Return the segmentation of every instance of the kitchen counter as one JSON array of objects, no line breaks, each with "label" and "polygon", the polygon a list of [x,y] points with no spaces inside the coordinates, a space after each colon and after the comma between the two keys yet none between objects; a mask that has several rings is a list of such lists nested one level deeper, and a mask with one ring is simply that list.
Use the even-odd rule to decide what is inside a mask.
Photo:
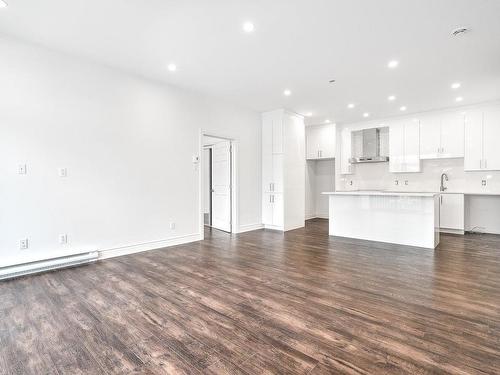
[{"label": "kitchen counter", "polygon": [[343,191],[341,192],[328,192],[322,193],[329,196],[329,234],[333,236],[346,237],[399,244],[434,249],[439,243],[440,220],[439,215],[440,193],[373,191]]}]

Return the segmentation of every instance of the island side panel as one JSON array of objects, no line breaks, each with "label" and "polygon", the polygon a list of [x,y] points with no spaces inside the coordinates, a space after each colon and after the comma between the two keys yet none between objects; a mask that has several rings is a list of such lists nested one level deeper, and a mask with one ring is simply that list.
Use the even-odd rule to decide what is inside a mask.
[{"label": "island side panel", "polygon": [[346,237],[430,248],[434,249],[436,240],[435,197],[431,196],[405,196],[363,195],[330,195],[330,215],[331,219],[329,225],[330,235],[335,236]]}]

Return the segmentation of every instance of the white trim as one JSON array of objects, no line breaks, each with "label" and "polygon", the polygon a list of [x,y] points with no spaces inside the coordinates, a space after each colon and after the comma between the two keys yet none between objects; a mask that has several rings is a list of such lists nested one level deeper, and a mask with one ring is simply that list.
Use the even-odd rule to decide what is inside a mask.
[{"label": "white trim", "polygon": [[257,223],[253,224],[249,224],[241,225],[239,228],[238,233],[243,233],[251,231],[264,229],[264,225],[260,223]]},{"label": "white trim", "polygon": [[143,243],[139,244],[129,245],[120,247],[101,250],[99,252],[99,259],[106,259],[126,255],[168,247],[203,240],[202,236],[198,233],[197,234],[193,234],[174,237],[167,239],[160,240]]},{"label": "white trim", "polygon": [[202,168],[204,164],[203,151],[204,146],[203,137],[205,136],[223,139],[230,141],[231,151],[231,233],[238,233],[239,225],[239,177],[238,160],[239,144],[238,140],[227,136],[206,131],[200,128],[199,133],[199,152],[198,177],[198,190],[199,210],[198,214],[199,218],[199,230],[201,234],[201,240],[204,240],[204,224],[203,177]]},{"label": "white trim", "polygon": [[309,215],[305,215],[305,220],[309,220],[313,219],[317,217],[315,214],[307,214]]}]

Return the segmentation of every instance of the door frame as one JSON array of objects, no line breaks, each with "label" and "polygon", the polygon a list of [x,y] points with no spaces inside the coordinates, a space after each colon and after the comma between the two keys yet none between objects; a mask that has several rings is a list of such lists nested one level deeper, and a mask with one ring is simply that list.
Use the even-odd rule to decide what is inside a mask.
[{"label": "door frame", "polygon": [[199,207],[198,214],[200,238],[204,240],[204,208],[203,185],[203,166],[205,162],[203,150],[204,149],[203,140],[205,136],[218,138],[230,142],[231,150],[231,229],[230,233],[238,233],[239,223],[239,199],[238,192],[239,188],[238,183],[239,179],[238,156],[239,149],[238,144],[238,140],[221,133],[206,131],[200,128],[199,135],[199,158],[198,179],[199,185],[198,189],[199,195]]}]

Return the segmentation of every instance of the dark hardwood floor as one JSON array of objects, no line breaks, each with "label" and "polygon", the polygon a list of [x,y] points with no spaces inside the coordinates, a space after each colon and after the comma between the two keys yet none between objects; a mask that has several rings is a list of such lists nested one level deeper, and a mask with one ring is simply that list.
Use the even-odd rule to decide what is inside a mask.
[{"label": "dark hardwood floor", "polygon": [[500,374],[500,236],[487,235],[443,236],[437,251],[328,237],[326,220],[308,221],[306,228],[283,234],[263,230],[232,236],[214,231],[205,241],[107,260],[91,265],[0,283],[0,370],[2,374],[128,374],[200,373],[361,374]]}]

